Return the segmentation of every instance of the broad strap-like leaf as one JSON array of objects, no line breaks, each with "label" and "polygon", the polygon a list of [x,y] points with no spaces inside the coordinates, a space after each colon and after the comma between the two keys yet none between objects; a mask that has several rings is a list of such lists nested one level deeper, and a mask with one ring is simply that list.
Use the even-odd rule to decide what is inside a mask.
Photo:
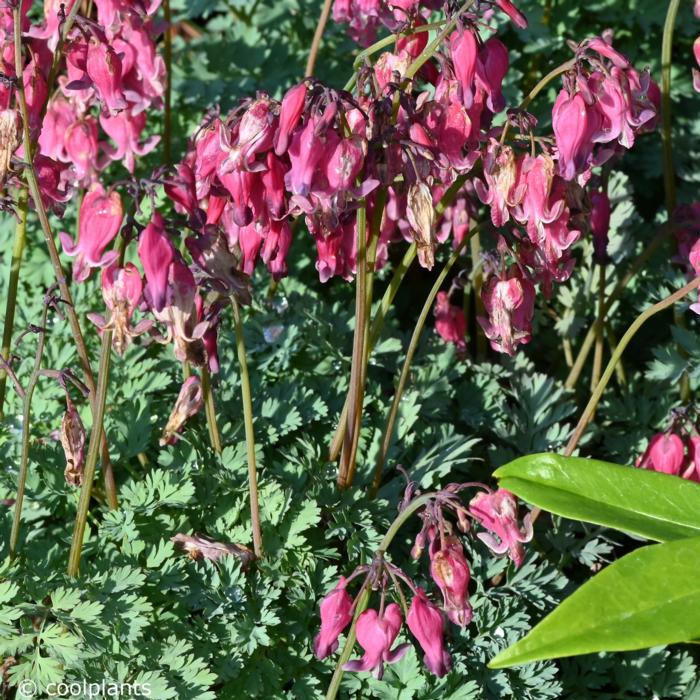
[{"label": "broad strap-like leaf", "polygon": [[594,460],[543,453],[519,458],[497,470],[494,474],[501,486],[529,503],[561,516],[607,526],[659,541],[700,536],[700,485],[678,477]]},{"label": "broad strap-like leaf", "polygon": [[541,622],[525,637],[496,656],[488,665],[492,668],[501,668],[541,660],[595,652],[632,650],[692,640],[700,637],[700,577],[697,570],[700,557],[700,537],[642,547],[610,565],[584,584]]}]

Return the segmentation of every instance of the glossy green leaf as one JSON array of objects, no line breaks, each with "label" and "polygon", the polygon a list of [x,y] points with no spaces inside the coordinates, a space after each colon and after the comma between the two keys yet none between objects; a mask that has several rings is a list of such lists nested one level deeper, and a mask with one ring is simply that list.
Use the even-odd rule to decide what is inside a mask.
[{"label": "glossy green leaf", "polygon": [[674,476],[587,459],[543,453],[522,457],[498,469],[494,474],[502,487],[511,491],[524,500],[557,515],[607,526],[659,541],[700,536],[700,485]]},{"label": "glossy green leaf", "polygon": [[534,661],[595,652],[632,650],[686,641],[700,637],[700,580],[697,564],[700,559],[700,537],[643,547],[616,561],[583,585],[543,620],[525,637],[496,656],[489,664],[491,668],[500,668]]}]

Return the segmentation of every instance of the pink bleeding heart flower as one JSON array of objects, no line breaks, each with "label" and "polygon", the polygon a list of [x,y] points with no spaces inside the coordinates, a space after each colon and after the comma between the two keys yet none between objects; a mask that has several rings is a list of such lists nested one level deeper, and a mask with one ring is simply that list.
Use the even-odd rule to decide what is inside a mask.
[{"label": "pink bleeding heart flower", "polygon": [[529,512],[524,518],[522,528],[518,524],[517,502],[515,497],[510,491],[499,489],[492,493],[480,492],[470,501],[469,512],[482,526],[491,531],[490,533],[481,533],[477,535],[495,554],[503,554],[507,552],[516,567],[520,567],[524,559],[524,552],[523,543],[529,542],[534,536]]},{"label": "pink bleeding heart flower", "polygon": [[134,115],[127,111],[123,111],[113,117],[106,114],[100,114],[100,124],[105,133],[116,143],[116,148],[106,149],[107,155],[112,161],[122,161],[129,172],[133,174],[135,167],[135,157],[144,156],[153,150],[160,141],[160,136],[155,135],[148,138],[142,143],[138,142],[146,126],[146,116],[144,112]]},{"label": "pink bleeding heart flower", "polygon": [[28,114],[30,131],[33,138],[38,137],[41,130],[43,112],[48,100],[49,93],[48,88],[44,74],[38,58],[34,57],[25,68],[23,72],[23,81]]},{"label": "pink bleeding heart flower", "polygon": [[482,297],[488,318],[479,317],[478,321],[491,342],[492,349],[513,355],[518,344],[527,344],[531,339],[531,324],[534,313],[535,287],[518,269],[512,269],[505,278],[491,277],[482,287]]},{"label": "pink bleeding heart flower", "polygon": [[324,143],[316,132],[321,122],[321,117],[311,117],[302,129],[296,131],[293,136],[289,148],[289,156],[291,163],[291,167],[285,178],[286,187],[294,194],[305,197],[310,193],[319,162],[324,154]]},{"label": "pink bleeding heart flower", "polygon": [[463,309],[456,305],[450,303],[448,292],[440,291],[437,296],[434,309],[436,331],[444,341],[455,345],[460,352],[465,352],[467,347],[466,338],[466,319]]},{"label": "pink bleeding heart flower", "polygon": [[270,228],[265,238],[260,256],[267,266],[274,279],[278,280],[287,275],[288,273],[286,258],[292,242],[292,230],[287,220],[277,221],[270,221]]},{"label": "pink bleeding heart flower", "polygon": [[502,145],[497,141],[492,139],[485,153],[483,169],[486,185],[476,177],[474,181],[475,190],[481,201],[490,206],[492,223],[497,227],[503,226],[509,219],[511,209],[518,205],[523,196],[524,190],[519,173],[520,163],[511,147],[507,145]]},{"label": "pink bleeding heart flower", "polygon": [[86,70],[87,74],[92,81],[102,101],[110,113],[114,114],[126,108],[127,104],[123,93],[121,60],[112,47],[92,36],[89,43],[87,53]]},{"label": "pink bleeding heart flower", "polygon": [[[416,59],[420,55],[427,45],[430,34],[426,31],[416,31],[407,35],[399,35],[396,42],[396,47],[397,53],[405,55],[412,59]],[[414,25],[414,30],[419,27],[426,25],[426,22],[419,16],[417,16]]]},{"label": "pink bleeding heart flower", "polygon": [[682,474],[683,478],[689,479],[696,482],[700,482],[700,436],[696,434],[688,437],[686,442],[688,453],[688,457]]},{"label": "pink bleeding heart flower", "polygon": [[271,151],[267,155],[266,162],[267,168],[260,176],[265,193],[264,198],[268,213],[273,219],[281,219],[285,215],[287,206],[284,179],[287,167],[280,158]]},{"label": "pink bleeding heart flower", "polygon": [[302,115],[305,103],[307,90],[304,82],[289,89],[283,98],[281,104],[278,128],[274,138],[274,150],[277,156],[281,156],[286,152],[289,145],[290,136],[295,129]]},{"label": "pink bleeding heart flower", "polygon": [[65,136],[65,150],[67,159],[72,165],[77,185],[89,186],[101,168],[101,164],[98,159],[99,151],[97,122],[94,117],[88,116],[73,123],[67,130]]},{"label": "pink bleeding heart flower", "polygon": [[[700,65],[700,36],[695,39],[693,46],[693,52],[696,64]],[[700,92],[700,72],[695,68],[692,69],[693,81],[693,86],[696,92]]]},{"label": "pink bleeding heart flower", "polygon": [[603,37],[594,37],[587,41],[587,47],[605,57],[611,60],[614,65],[619,68],[628,68],[630,64],[629,60],[622,54],[613,48],[611,44],[606,41]]},{"label": "pink bleeding heart flower", "polygon": [[402,644],[392,650],[391,647],[399,632],[402,624],[402,618],[399,606],[391,602],[384,610],[382,615],[373,609],[367,609],[359,617],[356,624],[356,635],[357,641],[364,651],[363,658],[349,661],[343,665],[343,669],[349,671],[371,671],[377,679],[382,679],[384,663],[394,663],[404,656],[410,645]]},{"label": "pink bleeding heart flower", "polygon": [[117,191],[107,193],[100,184],[95,184],[84,197],[80,208],[78,238],[77,243],[74,244],[70,235],[64,232],[59,235],[65,255],[76,258],[73,269],[74,279],[79,283],[89,278],[91,268],[109,266],[116,258],[119,252],[113,251],[105,253],[105,249],[118,234],[123,218],[122,201]]},{"label": "pink bleeding heart flower", "polygon": [[60,95],[49,101],[39,138],[40,152],[45,156],[66,162],[68,158],[65,149],[65,140],[68,129],[77,119],[76,109],[74,104]]},{"label": "pink bleeding heart flower", "polygon": [[685,459],[685,446],[681,437],[674,433],[658,433],[651,438],[646,450],[636,462],[636,466],[671,475],[679,475]]},{"label": "pink bleeding heart flower", "polygon": [[133,315],[141,299],[143,288],[141,276],[136,266],[128,262],[122,269],[114,265],[104,269],[102,273],[102,292],[106,307],[110,313],[109,320],[98,314],[88,314],[88,318],[103,332],[110,329],[113,333],[112,346],[116,353],[122,356],[134,338],[148,330],[152,325],[152,320],[145,319],[132,328],[131,322]]},{"label": "pink bleeding heart flower", "polygon": [[439,609],[429,601],[422,589],[418,589],[412,600],[407,617],[407,624],[411,632],[418,641],[424,652],[424,661],[427,667],[434,675],[441,677],[447,674],[451,667],[451,657],[444,647],[444,621],[443,616]]},{"label": "pink bleeding heart flower", "polygon": [[139,237],[138,250],[138,255],[145,273],[147,283],[146,288],[149,294],[151,304],[156,311],[161,311],[165,305],[168,286],[169,268],[174,259],[174,248],[166,233],[163,218],[159,213],[155,212],[151,220]]},{"label": "pink bleeding heart flower", "polygon": [[593,145],[592,138],[598,129],[600,122],[600,116],[594,107],[588,107],[583,96],[579,92],[572,96],[565,90],[561,90],[554,105],[552,115],[552,124],[558,151],[559,167],[559,174],[567,180],[571,180],[586,168],[591,154]]},{"label": "pink bleeding heart flower", "polygon": [[321,628],[314,640],[314,653],[319,660],[327,657],[337,649],[339,636],[352,620],[353,601],[346,589],[347,580],[342,576],[335,588],[324,597],[320,604]]},{"label": "pink bleeding heart flower", "polygon": [[503,110],[505,106],[505,100],[502,93],[502,84],[509,67],[509,56],[507,47],[495,36],[488,39],[479,50],[476,72],[476,83],[487,93],[486,105],[491,112],[497,113]]},{"label": "pink bleeding heart flower", "polygon": [[198,209],[198,201],[196,193],[196,189],[194,173],[189,165],[185,163],[180,163],[175,168],[176,174],[165,183],[164,188],[166,194],[174,203],[175,208],[178,213],[184,213],[192,217]]},{"label": "pink bleeding heart flower", "polygon": [[445,612],[450,620],[461,627],[466,627],[472,620],[472,611],[469,601],[468,588],[471,576],[468,564],[466,560],[461,542],[455,536],[447,536],[442,543],[438,537],[433,541],[430,553],[430,571],[433,579],[442,592]]},{"label": "pink bleeding heart flower", "polygon": [[460,86],[463,104],[467,109],[471,108],[474,98],[473,94],[474,82],[477,67],[478,47],[475,35],[471,30],[456,31],[451,34],[449,42],[450,53],[456,78]]},{"label": "pink bleeding heart flower", "polygon": [[[696,276],[700,276],[700,237],[694,243],[688,255],[689,262]],[[697,314],[700,315],[700,301],[690,305],[690,309]],[[700,298],[700,291],[697,296]]]},{"label": "pink bleeding heart flower", "polygon": [[160,439],[160,445],[173,444],[178,440],[181,431],[185,423],[200,410],[203,405],[203,394],[200,379],[195,375],[191,375],[183,384],[167,422]]},{"label": "pink bleeding heart flower", "polygon": [[221,149],[227,154],[219,164],[218,169],[220,174],[225,174],[237,169],[252,170],[257,154],[266,152],[272,145],[276,130],[277,118],[272,108],[273,103],[268,97],[264,96],[253,101],[245,112],[236,126],[235,133],[229,133],[229,129],[222,129],[220,135],[222,140]]},{"label": "pink bleeding heart flower", "polygon": [[541,154],[535,157],[525,155],[519,175],[524,190],[521,202],[514,212],[514,217],[521,223],[526,223],[529,236],[535,243],[543,236],[545,224],[551,224],[563,215],[566,203],[564,196],[556,196],[556,191],[552,192],[555,175],[555,166],[551,157],[546,154]]},{"label": "pink bleeding heart flower", "polygon": [[528,22],[526,18],[515,6],[510,0],[495,0],[496,5],[520,28],[523,29],[527,28]]},{"label": "pink bleeding heart flower", "polygon": [[352,188],[355,184],[355,180],[362,167],[364,160],[364,141],[358,137],[339,139],[335,147],[329,152],[325,152],[326,158],[324,166],[329,188],[332,192],[337,193]]}]

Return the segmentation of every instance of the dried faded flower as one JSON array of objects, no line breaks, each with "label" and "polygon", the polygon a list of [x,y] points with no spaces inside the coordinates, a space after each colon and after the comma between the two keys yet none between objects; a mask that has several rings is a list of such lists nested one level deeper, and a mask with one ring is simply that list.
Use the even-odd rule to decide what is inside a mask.
[{"label": "dried faded flower", "polygon": [[70,398],[66,395],[66,410],[63,416],[60,433],[60,439],[66,459],[66,467],[64,473],[67,484],[77,487],[81,487],[85,457],[84,451],[86,439],[86,432],[81,419]]},{"label": "dried faded flower", "polygon": [[253,552],[245,546],[231,543],[224,543],[218,542],[208,537],[199,535],[191,536],[179,533],[171,538],[171,542],[180,547],[187,553],[190,558],[194,560],[205,559],[216,562],[223,557],[228,556],[233,556],[240,560],[245,568],[254,560],[255,556]]},{"label": "dried faded flower", "polygon": [[190,376],[183,384],[177,399],[169,417],[160,439],[160,445],[172,444],[177,441],[178,434],[188,419],[193,416],[199,411],[203,404],[203,395],[200,379],[196,376]]},{"label": "dried faded flower", "polygon": [[433,235],[434,208],[430,190],[426,183],[421,182],[412,185],[409,189],[407,200],[407,216],[417,247],[417,254],[420,265],[430,271],[434,264],[435,241]]},{"label": "dried faded flower", "polygon": [[20,125],[19,116],[16,110],[10,109],[0,111],[0,181],[4,180],[5,176],[11,170],[11,159],[20,142]]}]

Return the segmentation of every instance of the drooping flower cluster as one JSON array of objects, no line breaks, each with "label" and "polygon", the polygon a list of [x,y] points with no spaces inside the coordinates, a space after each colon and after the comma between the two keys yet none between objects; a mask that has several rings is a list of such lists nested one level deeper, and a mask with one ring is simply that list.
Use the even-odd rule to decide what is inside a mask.
[{"label": "drooping flower cluster", "polygon": [[[357,641],[363,650],[363,657],[346,662],[343,669],[353,671],[371,671],[378,679],[382,677],[384,664],[399,660],[410,646],[406,643],[393,646],[402,628],[403,616],[398,603],[386,601],[392,584],[397,588],[398,599],[404,600],[403,585],[410,591],[412,598],[405,617],[408,628],[423,650],[426,667],[437,676],[444,676],[451,669],[451,658],[444,643],[445,617],[463,628],[471,622],[472,616],[468,588],[471,576],[463,545],[446,513],[451,511],[457,518],[457,528],[463,533],[470,532],[470,518],[486,530],[476,535],[496,554],[508,554],[516,566],[521,566],[524,556],[523,543],[532,540],[532,530],[528,514],[519,525],[516,498],[504,489],[479,491],[467,506],[462,505],[458,494],[472,484],[452,484],[430,499],[420,514],[423,525],[412,550],[412,557],[419,559],[427,547],[429,558],[429,573],[442,595],[442,605],[435,605],[428,596],[403,570],[386,560],[380,551],[369,566],[360,566],[347,578],[342,577],[336,586],[320,603],[321,628],[313,644],[317,658],[322,659],[336,651],[340,634],[349,626],[361,595],[353,599],[347,589],[351,581],[360,578],[364,581],[359,591],[379,591],[380,601],[378,609],[369,607],[359,614],[355,629]],[[414,485],[409,484],[403,506],[409,504]]]},{"label": "drooping flower cluster", "polygon": [[667,474],[674,475],[700,483],[700,413],[694,405],[673,412],[669,427],[666,431],[658,433],[652,436],[645,451],[636,461],[636,466]]}]

